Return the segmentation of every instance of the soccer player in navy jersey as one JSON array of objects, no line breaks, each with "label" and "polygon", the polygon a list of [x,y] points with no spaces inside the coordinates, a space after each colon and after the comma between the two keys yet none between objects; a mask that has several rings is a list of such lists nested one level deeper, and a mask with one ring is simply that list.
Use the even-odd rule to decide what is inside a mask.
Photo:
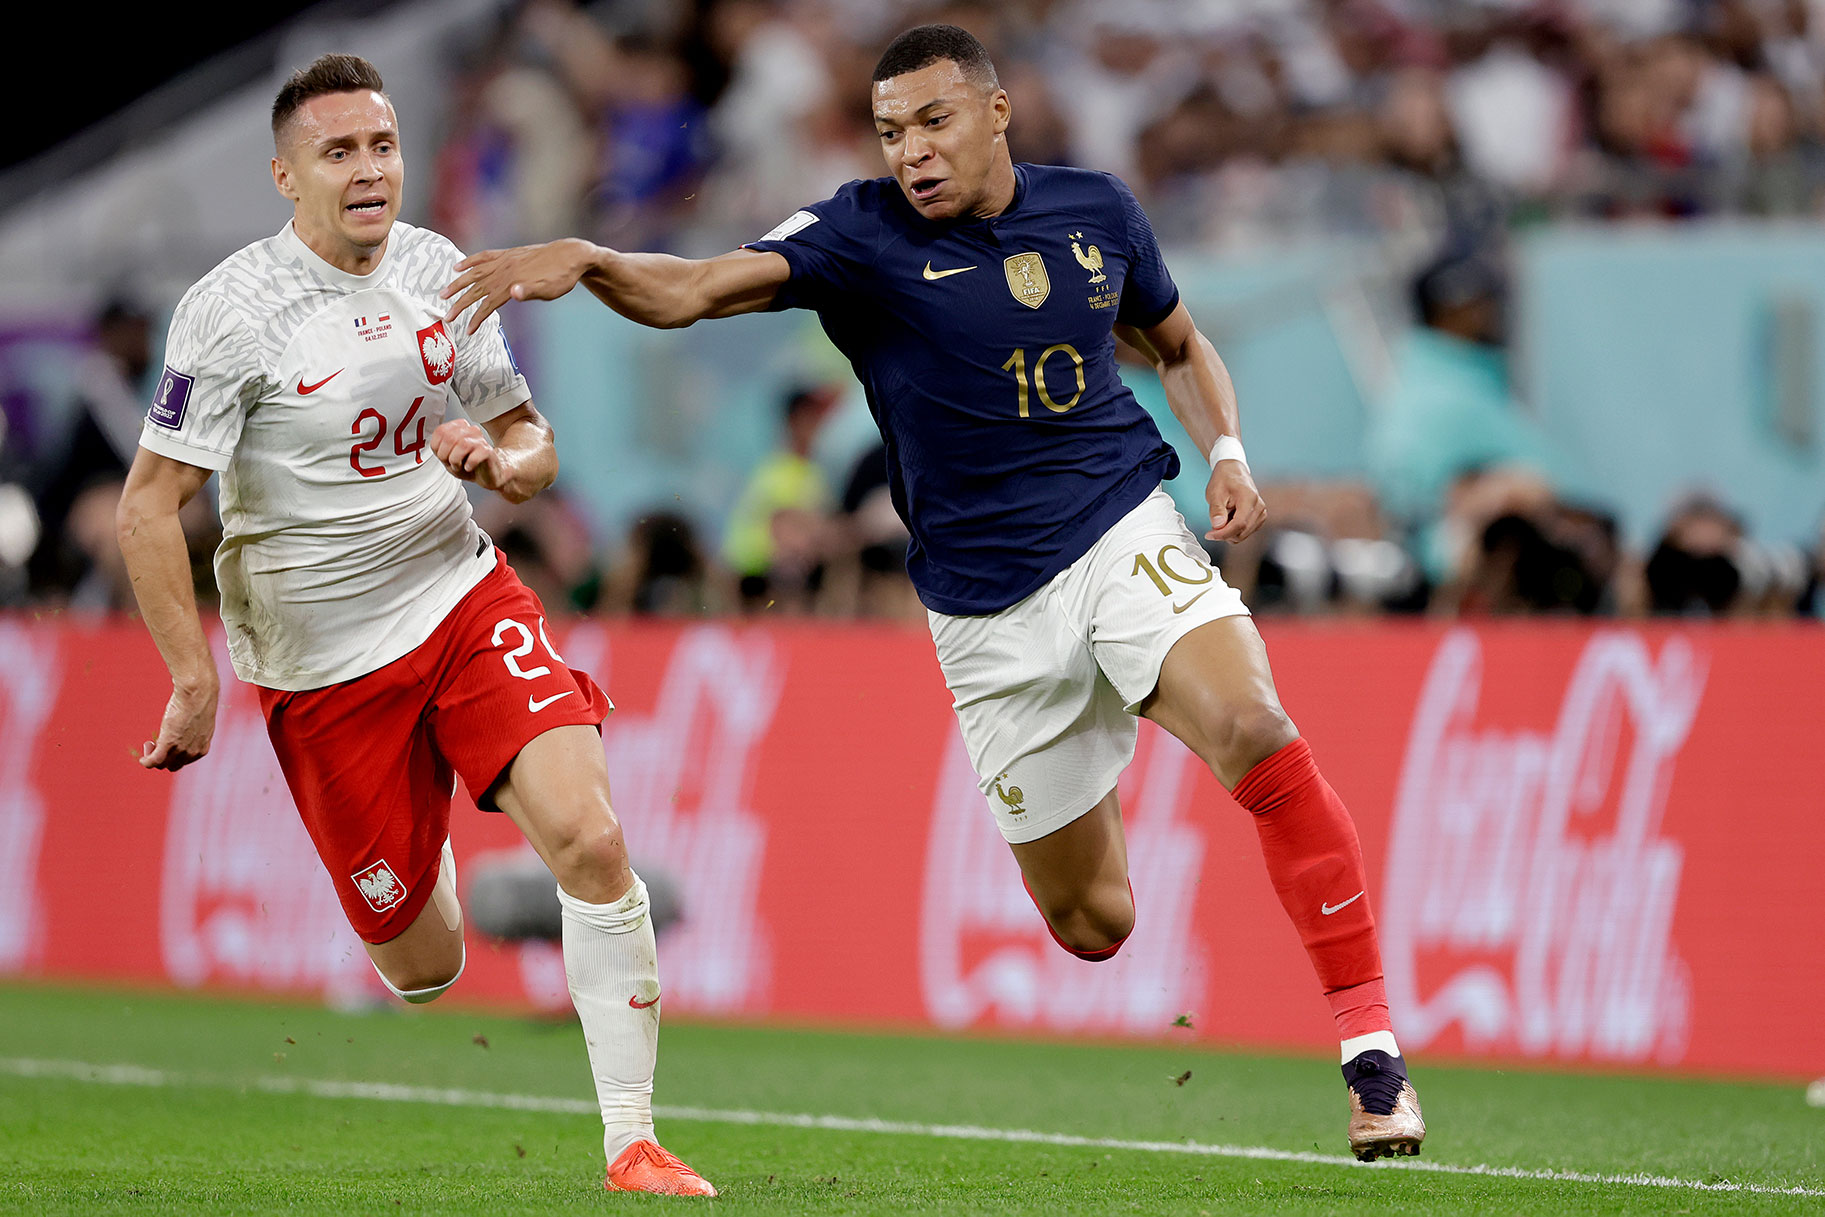
[{"label": "soccer player in navy jersey", "polygon": [[1208,538],[1235,542],[1255,532],[1266,516],[1240,441],[1235,391],[1223,363],[1181,303],[1144,212],[1123,182],[1105,172],[1012,163],[1006,140],[1012,106],[981,43],[957,26],[923,25],[895,38],[873,71],[873,114],[891,177],[850,184],[738,251],[704,260],[609,250],[575,239],[469,256],[444,294],[474,327],[509,299],[555,299],[581,283],[612,310],[660,328],[766,309],[812,308],[859,378],[886,444],[892,497],[911,533],[908,560],[983,795],[1060,947],[1090,961],[1113,957],[1135,922],[1115,780],[1132,758],[1141,714],[1184,741],[1254,817],[1271,879],[1306,948],[1339,1028],[1353,1151],[1361,1158],[1418,1153],[1426,1126],[1392,1032],[1361,852],[1352,820],[1278,701],[1264,647],[1239,596],[1225,584],[1159,484],[1179,471],[1177,456],[1116,374],[1117,335],[1154,363],[1173,411],[1210,461]]}]

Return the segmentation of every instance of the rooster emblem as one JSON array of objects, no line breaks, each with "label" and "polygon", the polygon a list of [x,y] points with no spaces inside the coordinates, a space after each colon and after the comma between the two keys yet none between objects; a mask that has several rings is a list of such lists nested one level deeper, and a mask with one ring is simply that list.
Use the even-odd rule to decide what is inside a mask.
[{"label": "rooster emblem", "polygon": [[1008,775],[1004,772],[994,780],[993,785],[996,794],[1013,815],[1023,814],[1026,809],[1022,805],[1024,798],[1024,793],[1019,786],[1013,785],[1003,789],[1002,782]]},{"label": "rooster emblem", "polygon": [[1092,284],[1099,284],[1105,282],[1107,277],[1102,271],[1104,260],[1099,248],[1094,244],[1089,244],[1087,253],[1078,243],[1084,234],[1077,232],[1071,234],[1071,249],[1079,265],[1092,272],[1088,282]]}]

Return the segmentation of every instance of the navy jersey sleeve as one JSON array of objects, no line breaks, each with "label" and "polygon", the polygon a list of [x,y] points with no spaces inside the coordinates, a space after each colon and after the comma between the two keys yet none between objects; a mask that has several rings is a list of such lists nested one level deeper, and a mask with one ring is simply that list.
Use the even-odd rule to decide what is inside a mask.
[{"label": "navy jersey sleeve", "polygon": [[1117,176],[1105,174],[1115,192],[1123,229],[1126,234],[1129,266],[1116,319],[1117,323],[1144,329],[1162,322],[1179,303],[1179,292],[1167,269],[1149,220],[1131,190]]},{"label": "navy jersey sleeve", "polygon": [[864,206],[860,196],[864,183],[852,182],[828,199],[798,211],[760,239],[746,244],[744,248],[776,252],[788,259],[791,279],[776,295],[770,309],[819,308],[839,297],[864,290],[878,249],[881,226],[878,213]]}]

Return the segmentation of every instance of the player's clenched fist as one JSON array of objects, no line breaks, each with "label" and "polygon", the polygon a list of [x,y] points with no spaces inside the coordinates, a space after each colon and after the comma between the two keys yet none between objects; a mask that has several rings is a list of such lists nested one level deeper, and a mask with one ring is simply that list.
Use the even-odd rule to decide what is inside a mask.
[{"label": "player's clenched fist", "polygon": [[484,320],[509,300],[554,300],[566,294],[575,287],[592,262],[597,250],[593,244],[578,238],[567,238],[543,244],[484,251],[470,255],[456,264],[457,277],[441,292],[444,299],[456,298],[443,319],[448,323],[473,305],[478,305],[468,323],[468,332],[474,334]]},{"label": "player's clenched fist", "polygon": [[1212,529],[1206,535],[1209,539],[1236,542],[1244,540],[1258,529],[1266,518],[1266,506],[1245,463],[1233,460],[1220,460],[1213,471],[1206,492],[1211,514]]},{"label": "player's clenched fist", "polygon": [[175,771],[207,754],[212,740],[218,696],[217,687],[211,685],[192,690],[175,687],[165,710],[156,741],[145,741],[138,761],[145,768]]},{"label": "player's clenched fist", "polygon": [[495,448],[486,432],[473,422],[463,419],[453,419],[443,423],[433,432],[430,443],[433,453],[453,475],[465,481],[472,481],[488,490],[501,491],[508,485],[512,470],[506,456]]}]

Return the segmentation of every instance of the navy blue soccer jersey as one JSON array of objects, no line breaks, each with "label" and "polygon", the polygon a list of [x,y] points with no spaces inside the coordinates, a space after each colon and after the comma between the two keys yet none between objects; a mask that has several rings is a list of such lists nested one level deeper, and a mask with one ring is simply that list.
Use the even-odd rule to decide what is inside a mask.
[{"label": "navy blue soccer jersey", "polygon": [[916,213],[893,178],[851,182],[831,198],[799,212],[748,248],[782,253],[792,271],[772,307],[814,309],[833,343],[849,358],[885,440],[892,498],[911,534],[907,569],[925,606],[953,616],[999,612],[1034,592],[1086,552],[1104,532],[1179,468],[1176,454],[1117,375],[1113,325],[1152,326],[1171,314],[1179,299],[1143,210],[1122,181],[1101,171],[1016,164],[1012,205],[990,220],[930,221]]}]

